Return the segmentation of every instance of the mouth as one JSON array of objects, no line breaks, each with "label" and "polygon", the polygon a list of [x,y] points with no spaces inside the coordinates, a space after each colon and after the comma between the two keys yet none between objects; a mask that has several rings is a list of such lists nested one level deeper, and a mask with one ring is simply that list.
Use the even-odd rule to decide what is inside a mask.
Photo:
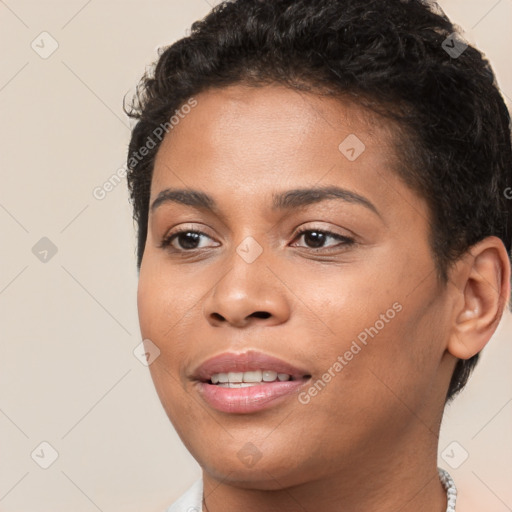
[{"label": "mouth", "polygon": [[223,372],[213,374],[208,381],[209,384],[217,385],[221,387],[237,388],[254,386],[278,381],[281,382],[293,380],[298,380],[288,373],[279,373],[273,370],[265,370],[259,369],[242,372]]},{"label": "mouth", "polygon": [[306,370],[298,368],[280,359],[255,351],[248,351],[243,353],[224,353],[209,359],[198,367],[194,374],[194,378],[197,382],[199,394],[213,408],[222,412],[242,414],[256,412],[276,404],[287,398],[293,397],[311,378],[311,374]]}]

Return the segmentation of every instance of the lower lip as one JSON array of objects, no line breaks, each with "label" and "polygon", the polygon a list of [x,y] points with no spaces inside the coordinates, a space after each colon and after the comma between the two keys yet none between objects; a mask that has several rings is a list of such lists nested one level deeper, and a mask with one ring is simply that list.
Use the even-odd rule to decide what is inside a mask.
[{"label": "lower lip", "polygon": [[223,412],[240,414],[257,412],[268,408],[285,398],[290,398],[297,393],[298,389],[303,386],[308,379],[300,379],[302,380],[284,381],[277,381],[270,383],[241,388],[229,388],[203,382],[199,382],[199,392],[207,403],[216,410]]}]

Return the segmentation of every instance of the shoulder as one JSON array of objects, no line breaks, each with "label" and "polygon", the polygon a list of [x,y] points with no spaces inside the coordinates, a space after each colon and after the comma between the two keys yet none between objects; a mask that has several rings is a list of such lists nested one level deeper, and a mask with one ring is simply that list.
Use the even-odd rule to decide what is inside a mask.
[{"label": "shoulder", "polygon": [[202,512],[203,486],[202,477],[192,484],[192,486],[171,505],[164,512]]}]

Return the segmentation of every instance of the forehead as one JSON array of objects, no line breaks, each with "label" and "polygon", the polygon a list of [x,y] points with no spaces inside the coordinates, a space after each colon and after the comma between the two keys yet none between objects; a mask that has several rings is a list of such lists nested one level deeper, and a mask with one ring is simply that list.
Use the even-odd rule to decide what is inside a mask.
[{"label": "forehead", "polygon": [[185,113],[164,138],[157,154],[151,183],[150,204],[164,189],[173,188],[203,190],[231,210],[248,215],[247,210],[262,209],[264,204],[270,209],[274,192],[318,186],[339,186],[367,198],[393,223],[400,225],[399,219],[405,216],[416,219],[417,228],[422,230],[429,223],[430,213],[426,199],[407,185],[396,170],[402,164],[397,148],[396,127],[392,122],[344,98],[322,96],[277,85],[254,87],[239,84],[223,88],[206,90],[194,97],[196,105]]},{"label": "forehead", "polygon": [[317,166],[318,172],[327,171],[330,166],[351,163],[352,170],[360,169],[366,165],[393,167],[396,157],[392,124],[345,98],[327,97],[295,90],[280,85],[250,86],[236,84],[225,88],[206,90],[195,97],[196,106],[174,124],[160,146],[155,163],[154,181],[158,184],[161,175],[168,176],[170,168],[176,169],[186,164],[188,175],[201,168],[205,161],[214,166],[217,172],[237,169],[240,176],[246,180],[273,169],[275,179],[282,178],[282,174],[293,171],[297,178],[304,167]]}]

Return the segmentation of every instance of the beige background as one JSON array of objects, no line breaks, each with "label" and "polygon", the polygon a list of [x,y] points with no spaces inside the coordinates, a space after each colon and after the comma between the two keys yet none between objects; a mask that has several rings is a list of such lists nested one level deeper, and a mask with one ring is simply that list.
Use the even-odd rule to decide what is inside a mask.
[{"label": "beige background", "polygon": [[[140,342],[136,306],[135,233],[124,179],[100,201],[92,193],[123,166],[129,137],[129,123],[122,111],[122,96],[132,92],[142,72],[156,57],[156,49],[181,37],[193,21],[206,14],[211,6],[204,0],[155,0],[151,1],[89,0],[48,1],[0,0],[2,63],[0,70],[0,174],[0,247],[0,511],[161,512],[200,475],[199,467],[181,443],[161,408],[146,367],[131,352]],[[460,510],[512,511],[512,433],[511,317],[506,316],[468,386],[446,414],[440,439],[440,465],[450,471],[460,490]],[[466,38],[478,44],[492,60],[504,93],[512,99],[512,69],[510,65],[512,0],[447,0],[440,3],[466,31]],[[50,238],[58,252],[42,263],[31,250],[42,237]],[[46,440],[59,455],[47,470],[38,464],[51,462],[51,448],[39,444]],[[39,56],[54,46],[59,48],[45,60]],[[450,467],[461,462],[467,451],[468,457],[457,470]]]}]

